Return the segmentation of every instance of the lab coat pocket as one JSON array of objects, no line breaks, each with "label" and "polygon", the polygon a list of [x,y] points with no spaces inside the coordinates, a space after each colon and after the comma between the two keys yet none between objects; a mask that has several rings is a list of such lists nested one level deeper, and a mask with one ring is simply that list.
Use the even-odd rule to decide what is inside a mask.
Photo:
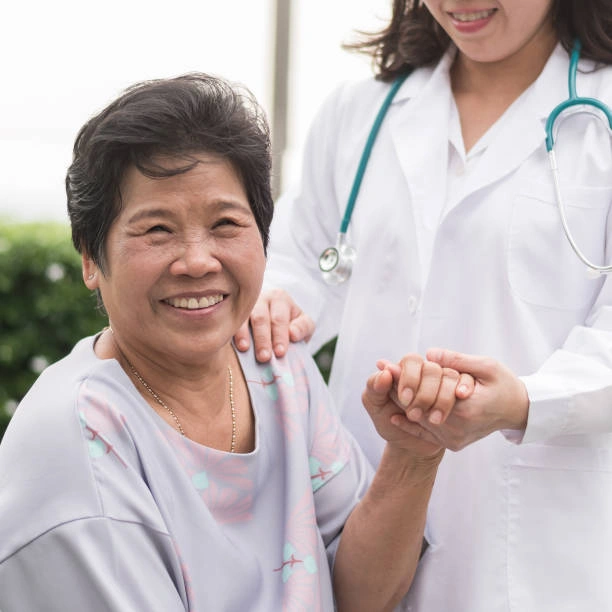
[{"label": "lab coat pocket", "polygon": [[[522,300],[532,305],[561,310],[578,310],[590,305],[593,301],[600,284],[588,274],[585,264],[580,261],[572,249],[565,235],[556,202],[552,182],[525,181],[514,202],[509,231],[508,246],[508,277],[512,292]],[[606,227],[608,208],[612,200],[612,190],[608,188],[569,187],[562,190],[569,227],[577,244],[588,258],[596,264],[604,263],[606,240]]]},{"label": "lab coat pocket", "polygon": [[515,612],[573,612],[577,610],[602,611],[612,609],[612,581],[609,576],[612,563],[612,456],[610,449],[543,445],[528,445],[521,448],[518,456],[508,468],[508,578],[510,611]]}]

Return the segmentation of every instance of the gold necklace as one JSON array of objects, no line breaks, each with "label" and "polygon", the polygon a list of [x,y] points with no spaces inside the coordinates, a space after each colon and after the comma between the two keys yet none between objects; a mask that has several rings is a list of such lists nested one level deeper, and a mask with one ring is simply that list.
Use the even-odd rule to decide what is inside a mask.
[{"label": "gold necklace", "polygon": [[[175,422],[180,435],[185,436],[184,430],[177,416],[174,412],[161,398],[140,374],[115,342],[117,348],[133,374],[154,399],[158,403],[167,411]],[[233,389],[233,375],[231,366],[228,366],[229,384],[229,397],[232,423],[230,453],[234,453],[236,444],[237,434],[236,412]]]},{"label": "gold necklace", "polygon": [[[186,436],[184,430],[177,416],[174,412],[160,397],[155,391],[144,379],[127,358],[123,356],[130,369],[135,376],[144,387],[159,404],[168,412],[175,422],[178,430],[182,436]],[[229,396],[232,424],[230,453],[234,453],[235,449],[237,433],[236,412],[233,391],[233,375],[231,367],[228,365],[229,385]]]}]

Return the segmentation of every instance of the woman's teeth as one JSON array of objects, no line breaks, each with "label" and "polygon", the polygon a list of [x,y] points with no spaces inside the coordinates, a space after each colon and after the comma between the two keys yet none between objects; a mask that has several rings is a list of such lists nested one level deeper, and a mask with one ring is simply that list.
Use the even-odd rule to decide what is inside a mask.
[{"label": "woman's teeth", "polygon": [[450,13],[451,17],[455,20],[461,22],[469,22],[476,21],[488,18],[494,13],[496,9],[489,9],[491,10],[482,11],[467,13]]},{"label": "woman's teeth", "polygon": [[173,307],[187,309],[198,309],[210,307],[218,303],[224,299],[222,294],[198,298],[193,297],[191,298],[175,298],[166,300],[167,303]]}]

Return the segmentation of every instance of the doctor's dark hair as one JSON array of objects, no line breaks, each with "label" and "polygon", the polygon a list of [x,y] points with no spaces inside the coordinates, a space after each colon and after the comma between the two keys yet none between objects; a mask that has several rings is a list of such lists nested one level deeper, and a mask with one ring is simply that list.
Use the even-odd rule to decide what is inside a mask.
[{"label": "doctor's dark hair", "polygon": [[[346,49],[362,52],[372,56],[376,78],[385,81],[391,81],[414,68],[436,64],[447,50],[451,40],[420,0],[392,0],[392,19],[382,31],[375,33],[362,33],[362,40],[345,45]],[[553,0],[551,10],[558,38],[566,50],[570,52],[575,38],[579,38],[582,44],[581,57],[605,64],[612,64],[612,13],[609,0]]]},{"label": "doctor's dark hair", "polygon": [[[187,172],[197,164],[196,155],[204,153],[216,155],[230,162],[241,179],[266,250],[273,209],[270,179],[271,169],[270,134],[264,113],[251,93],[246,89],[219,78],[200,73],[191,73],[174,78],[146,81],[133,85],[80,129],[75,141],[72,161],[66,176],[67,205],[72,231],[73,244],[79,253],[86,253],[101,270],[105,270],[105,241],[111,226],[122,209],[121,184],[127,169],[134,166],[145,176],[160,179]],[[159,155],[185,161],[178,167],[166,168],[159,160]]]}]

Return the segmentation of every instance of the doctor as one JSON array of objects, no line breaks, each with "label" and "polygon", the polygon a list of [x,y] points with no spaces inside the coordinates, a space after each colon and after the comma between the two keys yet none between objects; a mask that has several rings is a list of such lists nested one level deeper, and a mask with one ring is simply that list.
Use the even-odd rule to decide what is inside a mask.
[{"label": "doctor", "polygon": [[[263,294],[251,318],[259,360],[284,353],[288,342],[311,336],[312,351],[339,334],[330,384],[345,421],[375,464],[383,448],[360,405],[360,384],[380,356],[395,361],[408,351],[428,353],[428,359],[474,375],[480,383],[469,400],[459,401],[446,422],[439,424],[417,411],[397,426],[418,427],[457,452],[445,454],[431,500],[426,535],[429,542],[404,608],[413,612],[612,611],[612,279],[587,274],[563,234],[547,159],[544,125],[551,110],[568,95],[569,52],[576,37],[583,43],[576,84],[580,93],[612,105],[612,20],[608,0],[394,0],[392,20],[381,33],[357,45],[376,59],[376,79],[341,86],[325,103],[312,127],[305,154],[301,186],[278,202],[266,284],[271,291]],[[609,133],[576,116],[558,143],[562,185],[572,225],[591,255],[610,263],[612,172]],[[357,253],[349,280],[333,286],[324,282],[317,262],[323,249],[334,244],[361,154],[371,126],[392,81],[414,69],[393,98],[373,148],[346,237]],[[236,343],[245,347],[244,329]]]}]

